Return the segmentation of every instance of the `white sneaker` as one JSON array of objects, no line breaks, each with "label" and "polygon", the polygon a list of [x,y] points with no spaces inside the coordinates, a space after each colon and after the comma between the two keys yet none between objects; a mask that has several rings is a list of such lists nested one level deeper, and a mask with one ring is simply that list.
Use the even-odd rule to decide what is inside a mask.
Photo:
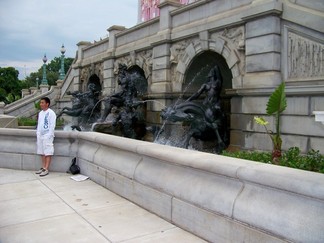
[{"label": "white sneaker", "polygon": [[41,174],[45,169],[44,168],[40,168],[39,170],[34,173],[36,174]]},{"label": "white sneaker", "polygon": [[45,176],[49,174],[48,170],[44,169],[40,174],[41,177]]}]

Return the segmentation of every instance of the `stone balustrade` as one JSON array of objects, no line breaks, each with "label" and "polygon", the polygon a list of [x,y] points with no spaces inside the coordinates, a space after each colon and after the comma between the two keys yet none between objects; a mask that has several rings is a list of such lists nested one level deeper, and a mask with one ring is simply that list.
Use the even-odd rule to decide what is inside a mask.
[{"label": "stone balustrade", "polygon": [[[82,173],[101,185],[182,228],[211,242],[324,242],[324,174],[293,169],[188,150],[103,134],[90,132],[73,132],[57,131],[55,141],[55,153],[51,167],[52,171],[66,172],[73,157],[77,157]],[[41,164],[40,158],[35,154],[36,146],[36,140],[35,131],[16,129],[0,129],[0,167],[5,168],[28,170],[37,170]]]}]

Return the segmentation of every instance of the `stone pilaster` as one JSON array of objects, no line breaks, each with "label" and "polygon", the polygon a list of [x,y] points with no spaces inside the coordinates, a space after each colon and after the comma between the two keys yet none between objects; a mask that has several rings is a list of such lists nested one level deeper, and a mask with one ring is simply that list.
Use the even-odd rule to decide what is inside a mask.
[{"label": "stone pilaster", "polygon": [[278,85],[281,81],[281,25],[279,14],[282,12],[282,4],[275,1],[262,1],[254,1],[251,7],[251,10],[247,12],[248,16],[242,18],[246,21],[246,38],[245,42],[246,52],[246,66],[245,71],[246,73],[243,80],[243,88],[268,87],[273,87]]}]

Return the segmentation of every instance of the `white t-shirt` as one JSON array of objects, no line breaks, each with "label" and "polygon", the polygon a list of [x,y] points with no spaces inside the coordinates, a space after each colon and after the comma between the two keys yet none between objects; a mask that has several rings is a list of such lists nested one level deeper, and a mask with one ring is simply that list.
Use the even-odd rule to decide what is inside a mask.
[{"label": "white t-shirt", "polygon": [[54,111],[51,109],[49,108],[45,111],[40,111],[38,117],[37,133],[37,137],[43,138],[47,138],[54,137],[54,131],[56,124],[56,115]]}]

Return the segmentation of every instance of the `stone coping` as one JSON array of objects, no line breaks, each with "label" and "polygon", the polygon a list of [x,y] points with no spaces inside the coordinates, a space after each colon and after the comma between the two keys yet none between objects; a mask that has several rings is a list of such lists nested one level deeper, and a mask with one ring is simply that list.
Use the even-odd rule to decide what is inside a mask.
[{"label": "stone coping", "polygon": [[[288,241],[303,242],[324,242],[324,232],[321,228],[324,224],[324,175],[322,174],[221,156],[135,140],[92,132],[73,132],[57,131],[55,141],[55,155],[53,159],[51,170],[63,172],[68,168],[71,158],[76,157],[81,168],[81,173],[86,175],[99,184],[169,221],[211,242],[220,242],[229,241],[240,242],[244,241],[255,242],[284,242]],[[16,169],[37,169],[40,165],[39,156],[35,155],[35,131],[31,130],[7,129],[0,129],[0,167]]]}]

